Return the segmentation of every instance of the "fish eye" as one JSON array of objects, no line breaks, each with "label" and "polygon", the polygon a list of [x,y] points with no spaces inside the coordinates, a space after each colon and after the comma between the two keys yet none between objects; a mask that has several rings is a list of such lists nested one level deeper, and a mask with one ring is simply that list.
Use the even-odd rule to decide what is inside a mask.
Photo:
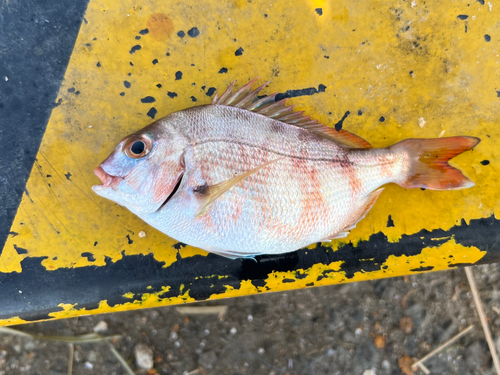
[{"label": "fish eye", "polygon": [[125,144],[123,149],[125,153],[128,157],[136,159],[141,158],[149,154],[153,146],[153,142],[149,136],[142,134],[144,135],[136,135],[131,137]]},{"label": "fish eye", "polygon": [[145,149],[146,146],[142,140],[137,140],[139,141],[135,141],[130,148],[131,153],[135,155],[139,155],[143,153]]}]

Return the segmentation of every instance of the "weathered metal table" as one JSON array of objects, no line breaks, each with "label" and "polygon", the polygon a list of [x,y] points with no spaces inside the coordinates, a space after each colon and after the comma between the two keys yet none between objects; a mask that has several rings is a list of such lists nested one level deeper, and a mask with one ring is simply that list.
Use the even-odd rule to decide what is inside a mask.
[{"label": "weathered metal table", "polygon": [[[0,252],[0,325],[117,311],[403,275],[500,260],[497,186],[498,145],[500,115],[499,30],[500,8],[484,2],[348,1],[216,1],[153,2],[125,0],[90,1],[87,6],[70,0],[54,4],[31,4],[37,11],[32,15],[21,1],[0,4],[0,126],[3,151],[0,161],[0,226],[5,243]],[[266,92],[279,92],[329,126],[340,126],[367,139],[375,147],[384,147],[407,137],[478,136],[483,141],[473,150],[453,160],[477,185],[471,189],[446,192],[407,190],[388,185],[371,212],[346,239],[315,245],[287,255],[246,260],[230,260],[178,243],[151,228],[124,209],[95,195],[89,187],[99,182],[92,172],[123,136],[171,112],[195,105],[208,103],[216,88],[223,89],[236,78],[242,84],[257,76],[272,81]]]}]

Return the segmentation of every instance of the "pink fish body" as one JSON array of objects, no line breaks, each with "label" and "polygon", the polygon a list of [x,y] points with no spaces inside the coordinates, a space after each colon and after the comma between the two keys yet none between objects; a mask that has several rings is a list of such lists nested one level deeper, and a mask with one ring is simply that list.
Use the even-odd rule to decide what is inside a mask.
[{"label": "pink fish body", "polygon": [[456,137],[436,139],[407,139],[387,148],[374,149],[364,140],[343,130],[339,131],[324,126],[285,105],[284,101],[275,102],[275,94],[259,99],[257,95],[264,85],[251,92],[252,81],[233,94],[233,84],[220,97],[216,95],[211,105],[198,106],[170,114],[122,140],[112,154],[94,171],[104,184],[92,187],[96,193],[125,207],[149,224],[176,240],[231,258],[290,252],[317,242],[344,237],[370,211],[386,183],[395,183],[406,188],[422,187],[440,190],[466,188],[474,184],[447,163],[449,159],[475,146],[480,140],[473,137]]}]

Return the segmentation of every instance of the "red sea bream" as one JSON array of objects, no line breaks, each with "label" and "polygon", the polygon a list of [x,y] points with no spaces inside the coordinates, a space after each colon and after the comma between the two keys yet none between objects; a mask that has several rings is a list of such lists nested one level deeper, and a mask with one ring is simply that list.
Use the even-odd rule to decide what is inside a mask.
[{"label": "red sea bream", "polygon": [[339,131],[322,125],[285,105],[285,100],[275,101],[276,94],[259,98],[258,93],[264,86],[251,90],[252,81],[233,94],[234,82],[220,97],[216,94],[211,105],[203,105],[172,113],[122,140],[111,154],[94,172],[104,184],[92,187],[96,193],[125,207],[149,224],[172,238],[190,245],[231,258],[290,252],[317,242],[345,237],[374,205],[385,184],[395,183],[405,188],[422,188],[440,190],[467,188],[474,184],[446,162],[457,155],[474,147],[480,139],[465,136],[434,139],[407,139],[386,148],[373,149],[368,142],[344,130]]}]

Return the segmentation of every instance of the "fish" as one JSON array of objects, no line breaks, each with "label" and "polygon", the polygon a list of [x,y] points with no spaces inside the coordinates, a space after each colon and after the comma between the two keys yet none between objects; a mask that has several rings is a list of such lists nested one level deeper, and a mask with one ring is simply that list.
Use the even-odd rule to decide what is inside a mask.
[{"label": "fish", "polygon": [[109,156],[93,171],[103,184],[91,187],[95,193],[125,207],[148,224],[175,240],[231,259],[288,253],[315,243],[343,238],[366,216],[381,194],[386,184],[394,183],[406,189],[418,188],[445,190],[469,188],[475,184],[448,163],[450,159],[476,146],[481,139],[470,136],[457,136],[434,139],[406,139],[385,148],[374,148],[364,139],[343,129],[338,130],[324,125],[286,104],[286,99],[276,100],[277,94],[258,96],[269,81],[252,90],[255,79],[234,91],[235,81],[221,94],[216,92],[211,104],[196,106],[172,113],[121,140]]}]

